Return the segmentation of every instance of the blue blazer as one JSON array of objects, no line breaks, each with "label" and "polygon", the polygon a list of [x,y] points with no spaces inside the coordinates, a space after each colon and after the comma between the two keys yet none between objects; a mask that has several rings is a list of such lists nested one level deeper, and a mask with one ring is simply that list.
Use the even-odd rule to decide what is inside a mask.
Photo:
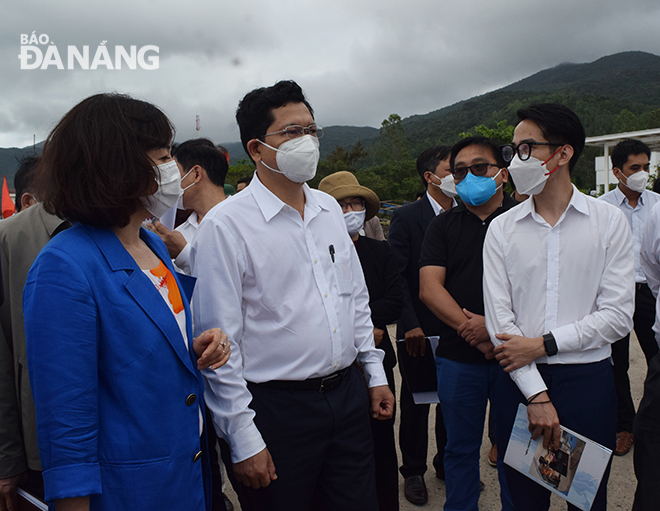
[{"label": "blue blazer", "polygon": [[141,229],[140,236],[176,277],[184,302],[189,347],[187,351],[176,319],[156,288],[111,230],[77,224],[50,241],[36,259],[29,273],[24,292],[24,312],[30,380],[36,406],[39,448],[43,471],[46,501],[78,496],[91,496],[91,509],[136,511],[164,509],[200,510],[210,509],[208,463],[200,449],[199,408],[204,412],[204,385],[192,347],[192,323],[189,305],[194,279],[175,273],[165,246],[156,235]]}]

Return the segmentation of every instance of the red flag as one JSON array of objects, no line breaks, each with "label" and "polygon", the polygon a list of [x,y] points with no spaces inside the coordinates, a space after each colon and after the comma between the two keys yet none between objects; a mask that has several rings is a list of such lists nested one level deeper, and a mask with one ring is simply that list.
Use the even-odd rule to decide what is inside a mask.
[{"label": "red flag", "polygon": [[3,174],[2,200],[1,205],[2,211],[2,215],[3,219],[9,217],[15,213],[15,206],[10,196],[6,178]]}]

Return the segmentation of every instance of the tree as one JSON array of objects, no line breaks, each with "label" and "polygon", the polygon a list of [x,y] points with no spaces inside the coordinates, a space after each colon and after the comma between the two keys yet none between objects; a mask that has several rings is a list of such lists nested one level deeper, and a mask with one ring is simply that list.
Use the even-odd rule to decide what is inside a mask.
[{"label": "tree", "polygon": [[[509,125],[506,119],[498,122],[496,128],[489,128],[483,124],[474,127],[474,131],[479,135],[493,139],[503,144],[510,144],[513,138],[514,127]],[[459,134],[461,138],[466,138],[472,136],[472,132],[463,132]]]},{"label": "tree", "polygon": [[380,130],[380,139],[379,149],[377,153],[381,160],[388,162],[400,163],[409,158],[409,143],[405,135],[401,117],[397,114],[392,114],[382,122]]}]

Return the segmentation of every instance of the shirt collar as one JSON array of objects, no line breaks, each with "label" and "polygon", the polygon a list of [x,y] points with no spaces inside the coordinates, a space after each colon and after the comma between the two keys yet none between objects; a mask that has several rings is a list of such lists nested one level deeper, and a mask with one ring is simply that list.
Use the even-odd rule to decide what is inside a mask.
[{"label": "shirt collar", "polygon": [[[267,223],[287,205],[266,187],[259,179],[257,172],[255,171],[253,179],[249,187],[252,194]],[[320,203],[312,192],[306,182],[303,186],[303,191],[305,198],[305,209],[311,211],[313,217],[322,209],[327,210],[328,208]]]},{"label": "shirt collar", "polygon": [[[613,191],[617,204],[621,205],[626,204],[630,204],[627,198],[618,185],[617,185]],[[647,190],[644,190],[639,196],[638,201],[642,206],[645,204],[645,199]]]},{"label": "shirt collar", "polygon": [[[571,198],[567,206],[566,211],[571,207],[582,214],[589,215],[589,210],[586,196],[575,187],[575,185],[572,185],[573,191]],[[530,198],[521,203],[516,214],[515,220],[518,221],[529,215],[536,214],[535,204],[532,196]]]},{"label": "shirt collar", "polygon": [[[436,216],[445,211],[435,199],[430,195],[428,191],[427,190],[426,195]],[[457,205],[457,201],[453,197],[452,199],[452,208],[456,206]]]}]

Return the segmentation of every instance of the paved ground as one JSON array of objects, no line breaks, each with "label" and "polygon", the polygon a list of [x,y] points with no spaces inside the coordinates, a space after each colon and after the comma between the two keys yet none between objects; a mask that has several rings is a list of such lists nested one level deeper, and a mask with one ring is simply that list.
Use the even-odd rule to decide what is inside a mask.
[{"label": "paved ground", "polygon": [[[608,510],[631,510],[636,483],[634,474],[631,450],[629,454],[623,457],[614,457],[608,488]],[[480,497],[480,511],[495,511],[501,509],[499,498],[499,486],[496,469],[487,464],[487,456],[490,446],[488,438],[484,437],[481,453],[481,479],[485,484],[485,488]],[[429,503],[425,506],[417,506],[410,503],[403,497],[403,479],[400,477],[400,511],[408,511],[425,509],[436,510],[441,510],[445,499],[445,489],[444,482],[435,478],[434,472],[431,468],[427,473],[425,479],[429,493]],[[637,407],[642,396],[644,379],[646,374],[646,363],[642,352],[636,339],[632,333],[631,338],[630,375],[633,398]],[[553,495],[550,511],[566,510],[565,501]],[[235,495],[229,487],[227,494],[234,504],[236,511],[241,510]],[[432,467],[433,452],[429,452],[428,466]],[[401,385],[398,370],[394,370],[397,377],[397,389]],[[429,430],[429,438],[433,438],[433,433]],[[394,333],[391,329],[390,334],[394,340]],[[398,416],[396,429],[398,432]]]}]

